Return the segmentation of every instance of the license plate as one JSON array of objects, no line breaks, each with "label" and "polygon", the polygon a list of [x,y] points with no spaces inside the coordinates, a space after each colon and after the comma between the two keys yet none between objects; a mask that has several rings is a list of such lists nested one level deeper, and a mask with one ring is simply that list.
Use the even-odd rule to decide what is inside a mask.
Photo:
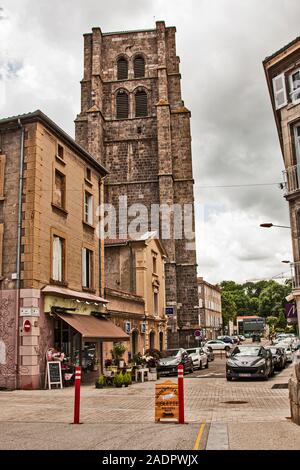
[{"label": "license plate", "polygon": [[239,377],[251,377],[251,374],[249,373],[241,373],[237,375],[239,375]]}]

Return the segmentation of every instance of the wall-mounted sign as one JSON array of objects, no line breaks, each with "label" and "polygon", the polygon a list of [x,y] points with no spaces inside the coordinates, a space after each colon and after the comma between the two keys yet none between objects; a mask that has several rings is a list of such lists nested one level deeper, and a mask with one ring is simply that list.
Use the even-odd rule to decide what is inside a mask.
[{"label": "wall-mounted sign", "polygon": [[170,316],[174,315],[174,307],[166,307],[165,310],[166,315]]},{"label": "wall-mounted sign", "polygon": [[161,384],[156,384],[155,391],[155,422],[168,422],[173,421],[178,422],[179,416],[178,388],[178,384],[171,381],[166,381]]},{"label": "wall-mounted sign", "polygon": [[40,312],[39,308],[31,307],[21,307],[20,310],[20,316],[40,316]]},{"label": "wall-mounted sign", "polygon": [[25,320],[23,324],[24,333],[25,332],[29,332],[31,329],[31,322],[29,320]]},{"label": "wall-mounted sign", "polygon": [[52,385],[60,385],[60,388],[63,388],[62,382],[61,363],[60,361],[48,361],[47,364],[47,375],[48,387],[50,390]]}]

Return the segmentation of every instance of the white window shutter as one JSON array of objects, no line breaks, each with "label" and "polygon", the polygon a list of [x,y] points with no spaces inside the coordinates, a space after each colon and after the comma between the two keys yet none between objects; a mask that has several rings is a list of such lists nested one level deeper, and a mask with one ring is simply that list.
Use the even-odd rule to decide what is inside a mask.
[{"label": "white window shutter", "polygon": [[91,226],[93,223],[93,198],[91,194],[88,199],[88,222]]},{"label": "white window shutter", "polygon": [[285,106],[287,105],[287,96],[285,78],[285,74],[283,73],[273,78],[273,86],[275,105],[276,109],[280,109]]},{"label": "white window shutter", "polygon": [[53,274],[53,279],[57,281],[62,281],[62,246],[61,241],[59,237],[54,237],[53,240],[53,271],[52,276]]}]

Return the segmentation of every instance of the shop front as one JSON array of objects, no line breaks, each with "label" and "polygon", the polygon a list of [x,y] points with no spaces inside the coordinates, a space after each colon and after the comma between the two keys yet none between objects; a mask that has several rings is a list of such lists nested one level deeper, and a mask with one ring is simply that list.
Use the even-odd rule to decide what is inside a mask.
[{"label": "shop front", "polygon": [[[48,286],[44,291],[44,311],[52,326],[51,342],[48,346],[45,361],[60,360],[62,370],[63,382],[65,386],[73,383],[75,366],[80,365],[82,369],[82,383],[92,383],[103,371],[104,364],[103,343],[126,342],[131,339],[124,331],[110,320],[106,308],[107,300],[88,293],[71,291],[64,288]],[[46,365],[42,369],[47,370]]]}]

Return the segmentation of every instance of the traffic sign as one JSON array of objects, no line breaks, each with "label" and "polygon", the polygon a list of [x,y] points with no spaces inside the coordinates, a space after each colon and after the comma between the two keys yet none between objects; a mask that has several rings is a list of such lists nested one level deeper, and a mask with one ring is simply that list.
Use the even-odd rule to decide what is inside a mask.
[{"label": "traffic sign", "polygon": [[197,338],[201,337],[201,330],[195,330],[194,335],[196,338],[199,337]]}]

